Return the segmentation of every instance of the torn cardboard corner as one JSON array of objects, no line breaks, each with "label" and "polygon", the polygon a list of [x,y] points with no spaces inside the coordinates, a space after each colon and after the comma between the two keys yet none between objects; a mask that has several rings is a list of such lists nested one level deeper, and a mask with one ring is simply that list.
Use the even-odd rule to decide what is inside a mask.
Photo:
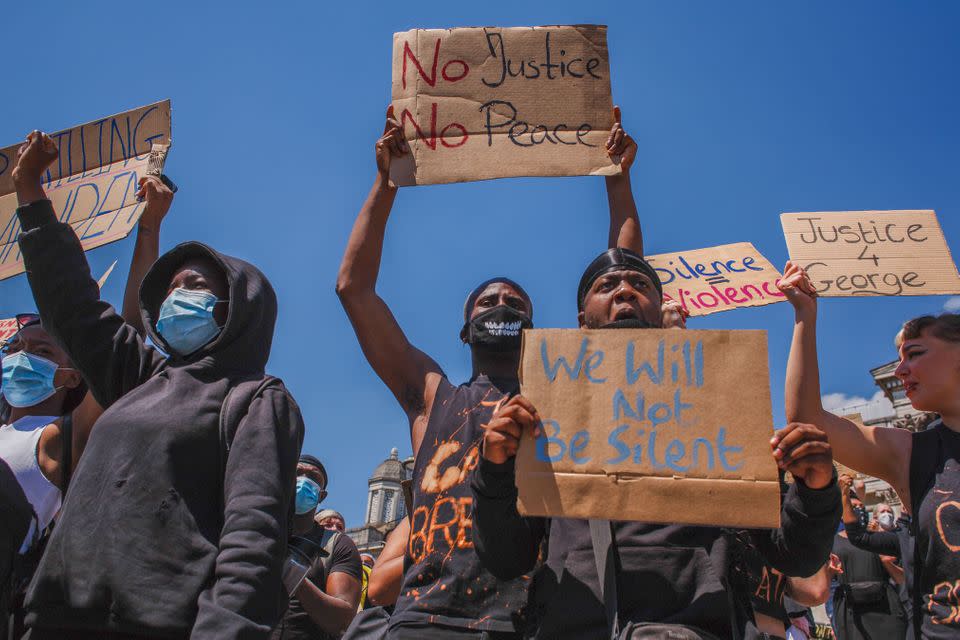
[{"label": "torn cardboard corner", "polygon": [[876,211],[785,213],[780,216],[791,260],[806,269],[820,296],[883,296],[960,294],[960,277],[934,210],[902,210],[898,211]]},{"label": "torn cardboard corner", "polygon": [[[171,109],[168,100],[51,134],[61,153],[48,172],[43,186],[59,218],[74,227],[84,251],[127,237],[136,224],[146,204],[136,200],[139,179],[153,171],[161,174],[171,141]],[[16,243],[20,228],[16,214],[17,201],[11,175],[19,143],[0,151],[0,280],[23,272],[23,263]]]},{"label": "torn cardboard corner", "polygon": [[605,26],[585,25],[502,28],[496,27],[429,30],[419,29],[394,34],[392,96],[395,118],[400,121],[412,152],[391,162],[391,180],[398,185],[432,184],[522,176],[612,175],[620,172],[619,159],[606,156],[605,142],[613,123],[608,52]]},{"label": "torn cardboard corner", "polygon": [[516,466],[519,511],[524,515],[622,520],[714,526],[779,527],[780,499],[778,472],[769,448],[772,425],[765,331],[624,330],[525,330],[521,368],[521,392],[536,406],[543,426],[540,437],[522,439]]},{"label": "torn cardboard corner", "polygon": [[749,241],[708,248],[650,256],[645,259],[656,269],[663,286],[664,300],[676,300],[693,316],[701,316],[737,308],[765,305],[783,301],[785,297],[775,285],[782,275]]}]

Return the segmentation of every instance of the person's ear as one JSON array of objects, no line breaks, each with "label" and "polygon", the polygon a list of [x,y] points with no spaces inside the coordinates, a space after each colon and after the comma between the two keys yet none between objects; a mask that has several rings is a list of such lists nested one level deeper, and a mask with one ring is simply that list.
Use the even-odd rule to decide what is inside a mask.
[{"label": "person's ear", "polygon": [[585,326],[585,312],[581,311],[578,314],[578,319],[579,327],[582,328]]},{"label": "person's ear", "polygon": [[63,377],[61,386],[71,390],[77,388],[83,381],[82,377],[79,372],[74,369],[58,369],[58,372],[62,372]]},{"label": "person's ear", "polygon": [[328,494],[327,490],[325,489],[321,489],[319,494],[318,505],[324,501]]},{"label": "person's ear", "polygon": [[464,344],[468,344],[469,328],[469,321],[466,321],[462,327],[459,335],[461,340]]}]

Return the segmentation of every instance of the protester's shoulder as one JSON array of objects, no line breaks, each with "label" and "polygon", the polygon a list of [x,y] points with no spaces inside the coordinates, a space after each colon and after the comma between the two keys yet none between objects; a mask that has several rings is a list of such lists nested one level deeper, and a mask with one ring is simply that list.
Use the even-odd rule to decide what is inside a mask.
[{"label": "protester's shoulder", "polygon": [[340,534],[338,538],[335,542],[332,554],[333,560],[330,571],[345,573],[354,577],[360,579],[362,575],[362,563],[359,552],[353,540],[345,534]]},{"label": "protester's shoulder", "polygon": [[258,397],[267,401],[276,408],[292,411],[298,416],[300,415],[300,408],[292,394],[285,385],[282,379],[271,376],[267,376],[260,381]]}]

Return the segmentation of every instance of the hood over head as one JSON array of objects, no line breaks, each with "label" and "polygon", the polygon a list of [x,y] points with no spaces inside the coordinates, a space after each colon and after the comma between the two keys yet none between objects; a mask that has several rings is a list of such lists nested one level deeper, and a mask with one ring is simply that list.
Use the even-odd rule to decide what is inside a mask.
[{"label": "hood over head", "polygon": [[[190,241],[178,245],[157,260],[145,277],[140,289],[140,305],[144,325],[151,340],[170,355],[170,364],[174,366],[193,363],[205,360],[216,366],[237,373],[262,373],[269,358],[277,312],[277,299],[271,284],[261,271],[246,261],[220,253],[202,243]],[[187,261],[195,258],[204,258],[213,262],[223,273],[228,284],[229,298],[226,323],[218,336],[195,352],[185,357],[174,353],[155,329],[161,303],[167,298],[170,282],[178,269]]]}]

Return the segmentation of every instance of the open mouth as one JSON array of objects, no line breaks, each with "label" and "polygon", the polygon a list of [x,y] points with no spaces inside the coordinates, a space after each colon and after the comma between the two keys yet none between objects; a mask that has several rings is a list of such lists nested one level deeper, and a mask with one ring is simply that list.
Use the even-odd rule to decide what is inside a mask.
[{"label": "open mouth", "polygon": [[625,307],[616,311],[613,320],[616,321],[631,319],[640,319],[639,315],[633,308],[629,307]]},{"label": "open mouth", "polygon": [[914,392],[915,392],[918,386],[917,383],[906,383],[905,381],[904,385],[905,395],[909,396]]}]

